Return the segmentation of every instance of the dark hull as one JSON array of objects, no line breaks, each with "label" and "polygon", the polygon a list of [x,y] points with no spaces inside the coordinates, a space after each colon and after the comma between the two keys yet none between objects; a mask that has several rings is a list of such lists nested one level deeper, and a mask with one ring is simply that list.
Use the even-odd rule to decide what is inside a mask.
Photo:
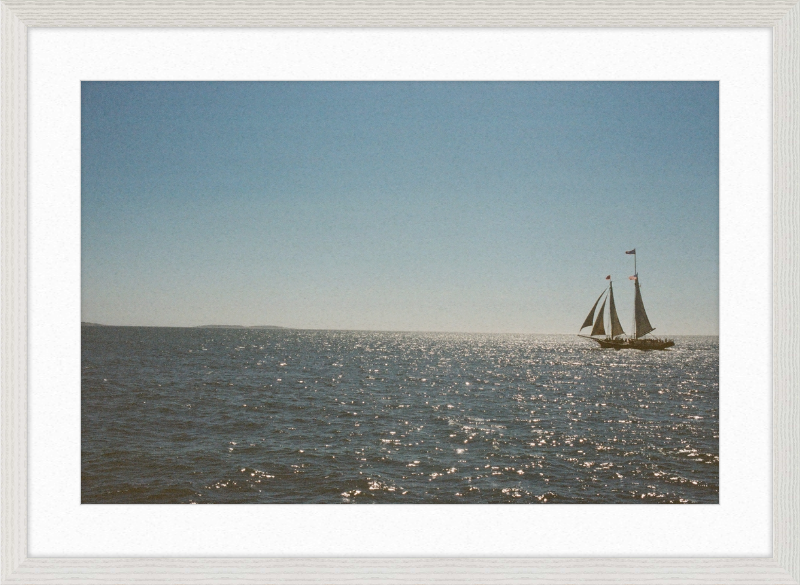
[{"label": "dark hull", "polygon": [[603,348],[608,348],[617,350],[626,349],[635,349],[644,351],[659,350],[664,350],[675,345],[673,340],[667,339],[619,339],[604,338],[604,339],[581,336],[596,342]]}]

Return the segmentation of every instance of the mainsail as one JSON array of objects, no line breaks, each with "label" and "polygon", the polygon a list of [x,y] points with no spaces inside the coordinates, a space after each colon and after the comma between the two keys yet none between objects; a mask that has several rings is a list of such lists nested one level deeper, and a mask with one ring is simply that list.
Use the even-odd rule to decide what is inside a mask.
[{"label": "mainsail", "polygon": [[613,287],[610,282],[609,287],[609,306],[610,310],[611,332],[611,338],[625,333],[622,327],[616,311],[613,293]]},{"label": "mainsail", "polygon": [[595,309],[606,291],[604,290],[598,298],[594,304],[591,310],[580,329],[581,330],[586,327],[591,326],[594,320]]},{"label": "mainsail", "polygon": [[606,301],[604,300],[599,312],[597,319],[594,324],[593,328],[590,334],[591,336],[598,335],[605,335],[604,320],[604,312]]},{"label": "mainsail", "polygon": [[645,310],[641,296],[638,275],[634,282],[635,286],[635,337],[637,338],[641,337],[654,330],[650,323]]}]

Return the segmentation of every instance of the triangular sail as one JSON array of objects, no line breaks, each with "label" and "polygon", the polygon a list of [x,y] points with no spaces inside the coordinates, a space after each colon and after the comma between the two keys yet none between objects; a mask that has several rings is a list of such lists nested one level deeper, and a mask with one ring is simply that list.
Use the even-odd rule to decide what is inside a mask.
[{"label": "triangular sail", "polygon": [[616,311],[614,299],[613,294],[613,288],[610,284],[609,293],[609,306],[610,310],[611,332],[611,337],[615,337],[621,335],[625,333],[622,327]]},{"label": "triangular sail", "polygon": [[606,291],[604,290],[598,298],[594,304],[591,310],[580,329],[581,330],[589,326],[591,326],[594,320],[595,309]]},{"label": "triangular sail", "polygon": [[636,332],[635,337],[637,338],[641,337],[654,330],[650,323],[645,310],[641,296],[639,283],[637,274],[637,278],[634,282],[635,286],[635,320]]},{"label": "triangular sail", "polygon": [[605,335],[604,320],[604,310],[606,302],[604,299],[599,312],[597,319],[594,324],[593,328],[590,335],[592,336],[597,335]]}]

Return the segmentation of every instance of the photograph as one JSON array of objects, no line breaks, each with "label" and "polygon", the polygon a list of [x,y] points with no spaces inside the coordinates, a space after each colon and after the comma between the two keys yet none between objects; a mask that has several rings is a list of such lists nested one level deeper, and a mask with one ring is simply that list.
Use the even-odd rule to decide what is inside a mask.
[{"label": "photograph", "polygon": [[719,234],[719,82],[706,81],[81,81],[81,504],[719,504]]}]

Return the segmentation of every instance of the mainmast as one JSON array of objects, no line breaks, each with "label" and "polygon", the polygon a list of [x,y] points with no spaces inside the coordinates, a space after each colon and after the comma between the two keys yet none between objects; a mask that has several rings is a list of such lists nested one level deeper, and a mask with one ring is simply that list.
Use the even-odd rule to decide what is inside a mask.
[{"label": "mainmast", "polygon": [[634,312],[634,338],[637,339],[649,333],[654,330],[648,319],[644,306],[640,290],[640,284],[638,278],[638,271],[636,265],[636,248],[630,251],[626,251],[626,254],[633,254],[635,263],[635,274],[629,278],[634,281],[635,289]]},{"label": "mainmast", "polygon": [[[634,266],[635,268],[633,276],[629,277],[630,280],[634,280],[635,283],[638,283],[638,274],[636,260],[636,248],[633,249],[624,253],[630,256],[630,254],[634,255]],[[635,303],[634,305],[634,312],[633,323],[634,339],[638,338],[636,324],[636,314]]]}]

